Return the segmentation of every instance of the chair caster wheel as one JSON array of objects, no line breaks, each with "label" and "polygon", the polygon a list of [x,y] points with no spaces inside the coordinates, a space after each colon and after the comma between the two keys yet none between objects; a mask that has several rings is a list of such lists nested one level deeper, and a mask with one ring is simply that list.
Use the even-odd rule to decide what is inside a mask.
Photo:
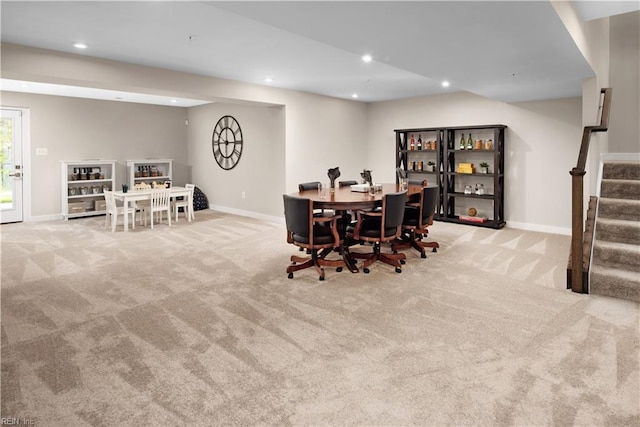
[{"label": "chair caster wheel", "polygon": [[289,279],[293,279],[293,273],[289,273],[288,276]]},{"label": "chair caster wheel", "polygon": [[363,271],[366,275],[367,274],[371,271],[367,268],[364,268]]},{"label": "chair caster wheel", "polygon": [[325,277],[323,276],[319,276],[319,280],[322,281],[326,280],[325,279]]},{"label": "chair caster wheel", "polygon": [[406,260],[402,259],[398,262],[401,262],[399,263],[403,265],[406,264]]},{"label": "chair caster wheel", "polygon": [[432,251],[432,252],[437,253],[437,248],[433,248]]},{"label": "chair caster wheel", "polygon": [[341,267],[337,267],[336,270],[336,272],[340,272],[344,269]]},{"label": "chair caster wheel", "polygon": [[421,258],[424,258],[422,259],[427,258],[427,255],[423,253],[422,255],[421,253]]},{"label": "chair caster wheel", "polygon": [[402,271],[402,269],[398,267],[396,267],[395,270],[396,273],[401,273]]}]

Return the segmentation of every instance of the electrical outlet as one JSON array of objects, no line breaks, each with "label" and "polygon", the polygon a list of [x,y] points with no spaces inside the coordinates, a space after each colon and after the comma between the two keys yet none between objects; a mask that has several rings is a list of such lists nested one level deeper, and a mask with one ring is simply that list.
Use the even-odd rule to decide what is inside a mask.
[{"label": "electrical outlet", "polygon": [[244,191],[241,193],[242,199],[244,199],[246,198],[246,193]]},{"label": "electrical outlet", "polygon": [[36,148],[36,155],[48,155],[48,148]]}]

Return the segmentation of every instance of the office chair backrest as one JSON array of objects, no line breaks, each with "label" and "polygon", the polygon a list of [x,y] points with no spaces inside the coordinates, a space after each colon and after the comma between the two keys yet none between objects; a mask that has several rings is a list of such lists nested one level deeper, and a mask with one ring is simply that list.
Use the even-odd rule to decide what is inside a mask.
[{"label": "office chair backrest", "polygon": [[283,195],[284,207],[284,211],[287,230],[292,233],[306,236],[310,236],[310,201],[309,199],[292,196],[285,194]]},{"label": "office chair backrest", "polygon": [[438,192],[439,190],[437,186],[427,186],[422,189],[422,223],[425,224],[434,214],[436,209],[438,197]]},{"label": "office chair backrest", "polygon": [[405,206],[407,198],[407,191],[402,191],[404,192],[392,193],[385,195],[385,202],[384,225],[385,228],[395,228],[401,226],[403,221]]},{"label": "office chair backrest", "polygon": [[319,181],[317,181],[313,182],[299,183],[299,190],[300,192],[308,190],[316,190],[318,189],[318,185],[321,184]]}]

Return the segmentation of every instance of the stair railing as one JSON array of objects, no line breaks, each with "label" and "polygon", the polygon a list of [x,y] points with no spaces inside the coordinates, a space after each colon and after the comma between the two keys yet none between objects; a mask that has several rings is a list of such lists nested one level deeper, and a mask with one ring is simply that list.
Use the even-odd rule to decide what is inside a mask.
[{"label": "stair railing", "polygon": [[612,88],[602,88],[601,93],[602,105],[598,106],[601,110],[600,115],[600,124],[596,126],[586,126],[584,127],[581,145],[576,166],[570,172],[572,179],[572,227],[571,250],[571,288],[573,292],[582,293],[587,293],[587,279],[583,267],[584,260],[583,256],[584,236],[584,176],[586,173],[585,167],[592,133],[607,131],[610,111]]}]

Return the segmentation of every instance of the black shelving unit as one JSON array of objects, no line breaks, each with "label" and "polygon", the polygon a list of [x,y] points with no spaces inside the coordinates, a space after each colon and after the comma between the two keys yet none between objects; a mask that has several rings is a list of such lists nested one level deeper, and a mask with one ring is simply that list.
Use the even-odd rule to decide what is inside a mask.
[{"label": "black shelving unit", "polygon": [[[395,130],[396,136],[396,168],[402,168],[407,174],[408,178],[413,179],[427,180],[429,185],[437,185],[441,190],[439,193],[439,201],[434,218],[439,218],[443,213],[443,191],[442,193],[444,164],[443,163],[442,150],[444,133],[442,128],[415,128],[413,129],[407,129]],[[420,137],[422,140],[422,148],[420,149],[416,146],[412,151],[410,144],[412,136],[416,142]],[[433,171],[427,170],[429,160],[435,163]],[[420,169],[418,162],[422,162],[422,169]],[[427,141],[429,146],[425,148]]]},{"label": "black shelving unit", "polygon": [[[440,188],[440,198],[434,219],[444,221],[498,229],[507,225],[504,218],[505,142],[506,125],[478,125],[456,127],[396,129],[396,167],[403,168],[411,179],[426,179]],[[412,134],[417,141],[418,134],[436,141],[435,150],[410,150],[410,142]],[[413,170],[412,163],[424,157],[424,152],[431,153],[437,169],[433,172]],[[472,149],[460,149],[459,141],[463,133],[468,141],[469,134],[473,136]],[[476,172],[468,173],[458,172],[459,163],[472,163],[476,168]],[[472,207],[477,210],[477,218],[486,218],[482,223],[468,218],[468,210]],[[480,173],[480,162],[489,162],[489,173]],[[485,188],[485,194],[475,194],[475,184],[482,184]],[[472,185],[473,194],[464,194],[465,185]]]}]

